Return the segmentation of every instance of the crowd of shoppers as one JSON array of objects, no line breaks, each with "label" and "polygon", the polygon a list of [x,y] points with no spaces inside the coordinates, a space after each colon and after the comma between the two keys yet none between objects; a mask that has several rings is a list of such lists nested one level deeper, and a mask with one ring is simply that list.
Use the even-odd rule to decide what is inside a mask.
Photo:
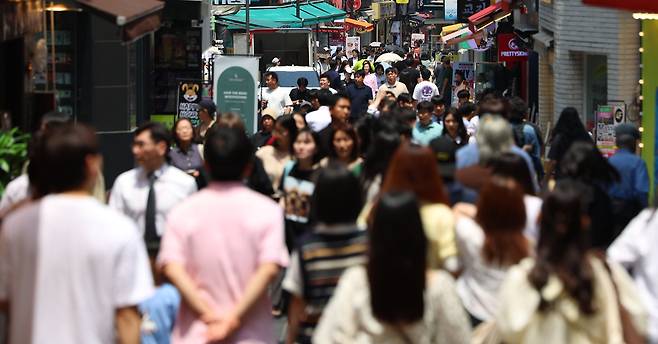
[{"label": "crowd of shoppers", "polygon": [[[316,108],[288,111],[287,96],[273,88],[258,132],[248,138],[239,115],[215,112],[214,104],[204,102],[210,121],[200,130],[181,118],[172,129],[148,121],[135,130],[132,146],[136,167],[120,175],[113,183],[107,204],[90,196],[100,176],[102,160],[94,130],[68,121],[44,127],[31,141],[28,171],[3,207],[0,235],[0,312],[7,314],[9,343],[136,343],[239,343],[621,343],[658,342],[658,259],[651,246],[658,238],[657,210],[648,207],[648,179],[645,165],[635,154],[640,133],[634,127],[620,126],[617,133],[618,152],[609,160],[603,157],[584,128],[575,109],[565,109],[552,132],[546,173],[540,159],[545,148],[538,128],[527,122],[527,106],[518,98],[506,99],[491,90],[479,95],[477,104],[465,101],[455,110],[428,81],[424,70],[417,81],[409,70],[401,82],[396,67],[389,67],[372,103],[372,64],[367,61],[345,91],[324,89],[307,95]],[[275,331],[273,316],[287,317],[283,334]],[[267,73],[268,85],[276,86],[276,72]],[[407,92],[416,87],[417,99]]]}]

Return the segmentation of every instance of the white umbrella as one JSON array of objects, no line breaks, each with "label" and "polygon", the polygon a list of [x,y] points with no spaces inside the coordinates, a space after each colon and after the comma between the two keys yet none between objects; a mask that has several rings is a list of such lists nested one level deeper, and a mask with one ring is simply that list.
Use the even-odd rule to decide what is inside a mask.
[{"label": "white umbrella", "polygon": [[376,48],[380,47],[382,43],[380,42],[373,42],[368,45],[371,47],[376,47]]},{"label": "white umbrella", "polygon": [[397,62],[402,60],[402,57],[394,53],[385,53],[378,57],[375,62],[379,63],[380,62]]}]

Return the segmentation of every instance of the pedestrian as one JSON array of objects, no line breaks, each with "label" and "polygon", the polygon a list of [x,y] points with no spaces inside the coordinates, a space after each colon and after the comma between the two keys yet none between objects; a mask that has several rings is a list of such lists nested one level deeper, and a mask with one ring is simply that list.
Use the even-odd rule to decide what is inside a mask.
[{"label": "pedestrian", "polygon": [[431,77],[431,73],[430,70],[425,68],[420,73],[422,77],[423,81],[417,84],[413,92],[413,96],[414,100],[418,102],[425,101],[431,101],[433,97],[437,96],[439,95],[438,88],[433,83],[429,81]]},{"label": "pedestrian", "polygon": [[354,67],[359,60],[359,58],[360,54],[358,49],[353,49],[351,52],[351,56],[348,60],[348,62],[349,66]]},{"label": "pedestrian", "polygon": [[298,130],[300,130],[307,127],[308,125],[306,121],[306,113],[302,112],[297,112],[293,113],[293,118],[295,121],[296,126]]},{"label": "pedestrian", "polygon": [[439,168],[439,172],[449,198],[450,206],[453,206],[460,202],[475,203],[476,195],[468,200],[463,186],[455,180],[455,174],[456,152],[458,147],[448,136],[442,136],[431,141],[429,145],[435,155],[436,160]]},{"label": "pedestrian", "polygon": [[363,71],[366,73],[364,79],[364,84],[370,88],[372,92],[372,98],[370,99],[375,99],[377,90],[378,90],[379,86],[377,79],[377,75],[375,74],[375,70],[370,61],[367,60],[363,62]]},{"label": "pedestrian", "polygon": [[299,131],[293,142],[294,159],[288,162],[284,167],[280,190],[285,217],[285,222],[286,244],[290,253],[296,246],[297,239],[307,231],[309,222],[311,199],[314,190],[316,173],[319,167],[317,164],[319,162],[318,153],[319,142],[318,134],[306,128]]},{"label": "pedestrian", "polygon": [[400,82],[404,84],[409,92],[413,92],[416,86],[421,78],[420,72],[413,66],[413,62],[409,60],[403,60],[398,63],[399,76]]},{"label": "pedestrian", "polygon": [[[314,224],[308,233],[300,237],[299,242],[291,256],[290,265],[283,282],[283,288],[292,295],[288,317],[288,343],[310,343],[315,328],[324,308],[329,301],[344,270],[350,267],[365,264],[365,257],[367,249],[367,232],[357,227],[355,222],[362,205],[358,179],[342,165],[332,163],[323,169],[319,173],[311,204],[311,212]],[[335,204],[342,204],[338,208]]]},{"label": "pedestrian", "polygon": [[211,100],[207,99],[202,99],[198,105],[199,109],[198,113],[199,119],[199,126],[197,127],[199,140],[204,140],[207,130],[214,125],[216,118],[216,107],[215,103]]},{"label": "pedestrian", "polygon": [[[199,181],[197,178],[203,179],[202,173],[204,166],[202,154],[202,145],[199,145],[193,127],[192,122],[187,118],[181,118],[175,122],[173,129],[173,134],[175,146],[170,149],[169,154],[169,158],[172,166],[176,167],[185,172]],[[199,182],[196,183],[199,187]]]},{"label": "pedestrian", "polygon": [[454,281],[449,274],[440,270],[431,270],[427,262],[428,243],[418,209],[419,205],[411,192],[384,193],[374,209],[372,223],[368,230],[370,247],[366,265],[347,269],[340,280],[332,298],[324,311],[313,337],[313,343],[353,343],[359,341],[377,343],[436,343],[444,341],[448,343],[468,343],[470,338],[470,325],[455,290]]},{"label": "pedestrian", "polygon": [[350,99],[351,105],[350,122],[355,123],[367,113],[368,104],[372,101],[372,89],[368,86],[364,84],[366,74],[364,70],[355,72],[354,83],[349,84],[346,88],[346,92]]},{"label": "pedestrian", "polygon": [[392,92],[397,98],[400,94],[409,92],[405,84],[398,81],[398,71],[395,67],[390,67],[385,70],[386,79],[386,83],[380,86],[378,92],[379,92],[385,95],[387,91]]},{"label": "pedestrian", "polygon": [[272,108],[278,115],[289,114],[293,104],[289,94],[283,88],[279,87],[279,79],[276,72],[265,72],[264,76],[267,87],[263,92],[262,90],[261,109]]},{"label": "pedestrian", "polygon": [[170,164],[167,157],[171,146],[171,133],[161,123],[149,122],[143,124],[135,131],[132,147],[132,152],[138,167],[123,173],[117,177],[110,194],[109,205],[113,208],[129,217],[136,222],[145,241],[150,257],[155,258],[160,246],[160,239],[165,231],[165,220],[170,210],[179,203],[198,190],[194,178]]},{"label": "pedestrian", "polygon": [[443,67],[443,72],[441,82],[440,90],[440,94],[443,98],[444,103],[447,106],[452,106],[452,77],[453,71],[450,60],[449,58],[444,58],[443,63],[442,61]]},{"label": "pedestrian", "polygon": [[412,134],[414,141],[421,145],[426,146],[434,139],[439,137],[443,131],[443,125],[432,121],[432,114],[434,107],[432,103],[428,101],[421,101],[417,106],[417,114],[418,120],[413,128]]},{"label": "pedestrian", "polygon": [[412,96],[408,93],[402,93],[398,95],[396,99],[398,103],[398,107],[401,109],[407,109],[414,110],[416,109],[414,100],[413,100]]},{"label": "pedestrian", "polygon": [[[369,148],[366,152],[361,177],[362,191],[364,195],[364,204],[370,204],[374,203],[375,197],[379,195],[382,182],[384,179],[391,159],[401,143],[400,135],[398,133],[392,120],[388,119],[379,118],[373,127],[373,131]],[[364,219],[360,224],[366,224]]]},{"label": "pedestrian", "polygon": [[541,163],[542,145],[541,132],[538,131],[526,121],[528,110],[527,104],[519,97],[515,97],[509,100],[509,119],[512,126],[516,145],[525,150],[530,156],[538,176],[539,180],[542,180],[544,171],[542,161]]},{"label": "pedestrian", "polygon": [[276,119],[272,135],[273,141],[271,145],[264,146],[256,152],[256,157],[262,160],[264,168],[272,184],[272,188],[275,192],[275,197],[277,197],[276,190],[279,190],[283,169],[287,162],[291,160],[292,148],[293,141],[297,134],[298,130],[294,118],[290,115],[283,115]]},{"label": "pedestrian", "polygon": [[330,96],[329,105],[329,110],[331,119],[331,123],[318,132],[319,136],[319,157],[323,158],[327,156],[331,147],[334,127],[347,124],[351,110],[351,104],[349,96],[343,92]]},{"label": "pedestrian", "polygon": [[658,253],[654,246],[658,239],[658,221],[656,215],[656,210],[655,206],[644,210],[635,218],[629,224],[607,250],[608,258],[612,261],[620,264],[632,274],[640,298],[649,314],[648,319],[648,343],[654,344],[658,342],[658,298],[655,293],[658,288],[658,274],[656,274],[658,261]]},{"label": "pedestrian", "polygon": [[260,130],[251,137],[251,141],[255,148],[259,149],[267,144],[271,140],[276,118],[278,117],[276,112],[270,108],[266,108],[261,111],[261,121]]},{"label": "pedestrian", "polygon": [[460,263],[463,269],[457,281],[457,291],[470,317],[473,327],[492,319],[498,310],[498,302],[497,293],[510,267],[518,263],[532,252],[530,243],[523,233],[526,222],[526,216],[522,188],[511,179],[495,177],[487,182],[480,192],[476,205],[459,204],[455,206],[456,225],[455,229],[459,252]]},{"label": "pedestrian", "polygon": [[87,126],[66,124],[57,128],[48,129],[34,142],[29,177],[34,192],[33,201],[14,211],[5,218],[0,233],[0,313],[6,313],[9,318],[7,339],[9,343],[139,343],[140,316],[136,306],[149,297],[154,290],[144,243],[134,222],[125,216],[103,205],[90,195],[100,171],[101,158],[98,137]]},{"label": "pedestrian", "polygon": [[454,108],[450,108],[445,111],[443,117],[443,123],[442,136],[447,137],[459,147],[467,145],[469,141],[469,136],[461,114]]},{"label": "pedestrian", "polygon": [[613,203],[613,208],[615,212],[615,231],[617,234],[621,232],[631,220],[639,214],[641,210],[647,207],[648,201],[649,187],[650,183],[646,165],[642,159],[635,154],[639,142],[641,138],[639,130],[631,124],[624,123],[615,127],[617,152],[607,160],[616,170],[620,176],[620,180],[612,185],[608,191]]},{"label": "pedestrian", "polygon": [[331,122],[330,104],[333,96],[330,91],[321,89],[318,93],[318,102],[320,106],[318,109],[309,113],[305,117],[306,121],[308,125],[313,131],[318,132],[322,130],[328,126]]},{"label": "pedestrian", "polygon": [[319,80],[320,90],[327,90],[334,94],[338,92],[335,89],[331,87],[331,77],[329,73],[325,73],[320,76]]},{"label": "pedestrian", "polygon": [[424,229],[428,240],[427,261],[428,267],[435,269],[442,268],[450,272],[458,271],[457,246],[455,241],[454,220],[449,204],[449,199],[441,179],[435,157],[429,148],[404,144],[399,147],[391,161],[381,189],[382,193],[398,190],[412,191],[420,203],[420,211]]},{"label": "pedestrian", "polygon": [[642,330],[646,312],[632,281],[624,270],[615,263],[598,258],[589,248],[587,226],[590,219],[583,196],[587,194],[587,188],[576,182],[565,180],[557,183],[556,188],[548,195],[543,204],[540,228],[540,238],[536,252],[536,258],[527,258],[510,269],[498,295],[498,311],[494,319],[499,341],[512,344],[523,343],[594,343],[628,342],[624,338],[626,327],[620,316],[620,305],[625,309],[627,324]]},{"label": "pedestrian", "polygon": [[523,232],[530,241],[533,246],[539,241],[539,219],[541,211],[542,202],[541,198],[537,197],[534,188],[534,184],[530,173],[525,164],[525,161],[519,156],[510,152],[502,154],[488,163],[488,167],[490,167],[492,176],[512,179],[520,186],[524,193],[523,202],[525,206],[526,222]]},{"label": "pedestrian", "polygon": [[359,138],[355,129],[349,125],[339,125],[334,128],[331,140],[332,143],[330,147],[328,156],[321,160],[320,164],[323,168],[333,162],[344,165],[344,166],[358,177],[361,173],[363,161],[359,155]]},{"label": "pedestrian", "polygon": [[[271,316],[271,302],[267,295],[267,286],[275,277],[281,268],[287,266],[288,259],[283,240],[283,221],[281,209],[270,199],[248,189],[241,182],[248,172],[253,156],[253,149],[244,132],[236,128],[220,127],[210,133],[204,146],[206,159],[212,181],[208,187],[177,206],[168,217],[167,227],[157,265],[180,291],[183,301],[174,327],[172,343],[205,343],[209,341],[276,343],[273,337],[274,325]],[[201,217],[191,217],[191,214],[205,214]]]},{"label": "pedestrian", "polygon": [[308,83],[309,83],[308,79],[304,77],[301,77],[296,80],[297,88],[290,90],[289,96],[291,100],[295,110],[299,109],[299,107],[303,101],[310,101],[309,94]]},{"label": "pedestrian", "polygon": [[590,243],[593,248],[606,249],[614,240],[616,236],[614,210],[612,201],[607,191],[610,186],[619,181],[619,174],[610,164],[592,142],[578,141],[573,143],[564,155],[559,166],[559,172],[562,178],[570,178],[585,184],[588,188],[588,214],[590,218],[590,224],[588,232],[590,236]]},{"label": "pedestrian", "polygon": [[338,64],[337,60],[331,60],[330,63],[330,69],[325,74],[329,77],[330,83],[330,87],[334,89],[335,90],[339,90],[341,85],[341,80],[340,75],[338,71]]},{"label": "pedestrian", "polygon": [[387,79],[384,66],[380,63],[375,65],[375,75],[377,79],[377,86],[376,90],[377,90],[385,83]]},{"label": "pedestrian", "polygon": [[[457,102],[456,107],[459,108],[466,103],[470,102],[470,92],[466,89],[462,89],[457,92]],[[460,86],[456,86],[459,88],[463,88],[464,86],[464,82],[461,82]],[[456,76],[462,77],[462,73],[456,72]],[[455,79],[459,81],[459,78]]]},{"label": "pedestrian", "polygon": [[557,168],[568,149],[573,143],[579,141],[592,142],[591,137],[585,128],[576,109],[571,107],[567,107],[562,112],[551,133],[549,141],[550,148],[548,152],[547,157],[545,176],[543,184],[547,185],[549,179],[554,178],[559,179],[561,176]]},{"label": "pedestrian", "polygon": [[467,133],[469,136],[469,142],[472,141],[474,142],[477,135],[477,131],[479,127],[479,123],[480,117],[477,111],[477,106],[473,103],[467,102],[460,106],[457,111],[465,125]]},{"label": "pedestrian", "polygon": [[431,101],[434,106],[433,117],[433,121],[443,124],[443,120],[445,111],[446,110],[446,106],[442,99],[440,95],[438,95],[431,98]]}]

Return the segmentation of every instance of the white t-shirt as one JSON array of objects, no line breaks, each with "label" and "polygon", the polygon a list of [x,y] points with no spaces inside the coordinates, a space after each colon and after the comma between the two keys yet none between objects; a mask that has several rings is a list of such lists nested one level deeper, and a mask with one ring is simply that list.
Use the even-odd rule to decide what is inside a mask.
[{"label": "white t-shirt", "polygon": [[115,343],[115,311],[119,308],[134,306],[148,298],[153,293],[153,283],[145,246],[137,228],[131,220],[101,204],[92,197],[60,195],[52,195],[18,209],[7,217],[0,235],[0,300],[8,300],[10,304],[10,343]]},{"label": "white t-shirt", "polygon": [[538,223],[542,205],[543,203],[542,199],[538,197],[530,195],[525,195],[524,200],[526,215],[526,226],[524,230],[524,235],[529,239],[536,245],[539,239],[539,223]]},{"label": "white t-shirt", "polygon": [[0,201],[0,209],[6,209],[26,199],[30,196],[29,187],[29,179],[27,174],[23,174],[15,179],[8,183],[1,200]]},{"label": "white t-shirt", "polygon": [[456,222],[456,236],[461,264],[464,270],[457,281],[457,291],[467,311],[480,320],[486,321],[494,316],[498,308],[498,290],[505,277],[509,267],[496,266],[486,261],[483,256],[482,251],[485,239],[484,231],[475,221],[469,218],[463,217]]},{"label": "white t-shirt", "polygon": [[422,101],[430,101],[433,96],[440,95],[437,87],[434,83],[424,80],[416,85],[414,89],[413,95],[413,99],[419,102]]},{"label": "white t-shirt", "polygon": [[292,101],[287,91],[281,87],[277,87],[277,88],[273,90],[269,88],[264,89],[262,93],[262,99],[268,101],[267,107],[271,108],[276,111],[279,116],[283,115],[285,106],[292,106]]},{"label": "white t-shirt", "polygon": [[633,278],[637,287],[637,291],[648,312],[648,331],[650,343],[658,343],[658,289],[658,251],[654,248],[658,240],[658,215],[651,208],[643,211],[627,225],[620,235],[607,250],[607,254],[610,260],[616,262],[633,271]]}]

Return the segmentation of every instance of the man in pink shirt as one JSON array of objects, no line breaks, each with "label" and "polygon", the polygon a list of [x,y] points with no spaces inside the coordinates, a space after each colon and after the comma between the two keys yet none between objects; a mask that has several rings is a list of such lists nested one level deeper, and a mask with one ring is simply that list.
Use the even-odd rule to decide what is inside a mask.
[{"label": "man in pink shirt", "polygon": [[283,214],[281,208],[270,199],[250,190],[240,182],[249,174],[253,157],[252,145],[243,132],[234,128],[219,128],[210,132],[205,143],[205,159],[213,182],[205,189],[192,196],[170,212],[157,263],[164,273],[179,290],[183,300],[172,335],[172,343],[203,343],[220,339],[224,343],[276,343],[271,311],[271,302],[267,296],[267,286],[288,262],[288,255],[284,241]]}]

